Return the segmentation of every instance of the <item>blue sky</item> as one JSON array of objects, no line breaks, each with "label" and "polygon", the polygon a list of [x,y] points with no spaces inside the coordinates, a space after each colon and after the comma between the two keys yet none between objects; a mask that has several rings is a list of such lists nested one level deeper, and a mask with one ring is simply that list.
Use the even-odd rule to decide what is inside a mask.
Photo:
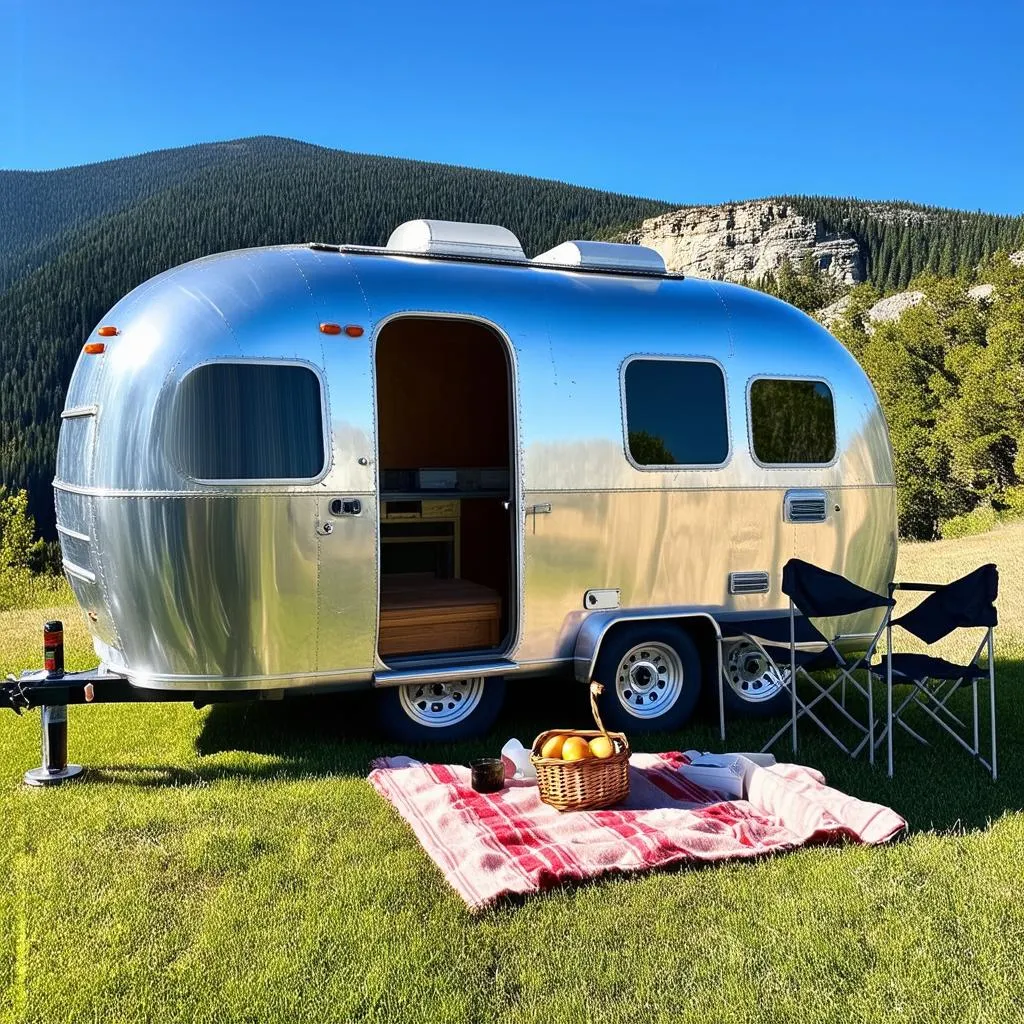
[{"label": "blue sky", "polygon": [[1010,213],[1024,213],[1024,2],[927,3],[663,2],[518,2],[509,4],[332,0],[164,3],[66,0],[0,0],[0,168],[47,169],[160,148],[260,134],[287,136],[339,148],[507,170],[686,203],[722,201],[786,191],[891,198]]}]

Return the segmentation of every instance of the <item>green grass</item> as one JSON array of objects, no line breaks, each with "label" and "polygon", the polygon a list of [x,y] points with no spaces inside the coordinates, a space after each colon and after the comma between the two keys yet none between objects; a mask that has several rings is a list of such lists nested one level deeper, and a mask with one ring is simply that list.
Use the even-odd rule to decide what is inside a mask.
[{"label": "green grass", "polygon": [[[0,1019],[14,1021],[492,1021],[525,1022],[1016,1020],[1024,1003],[1022,871],[1024,768],[1021,763],[1024,523],[987,535],[903,548],[901,575],[943,580],[991,558],[1003,568],[999,665],[1002,778],[996,784],[950,745],[924,750],[899,738],[896,779],[844,758],[805,728],[800,760],[821,767],[841,789],[895,806],[912,823],[910,838],[882,849],[827,848],[756,862],[599,883],[563,890],[471,918],[395,813],[364,781],[370,758],[397,748],[366,733],[366,697],[194,708],[187,704],[71,708],[71,750],[90,770],[88,781],[54,791],[25,790],[21,772],[38,761],[38,714],[0,719]],[[552,681],[511,686],[508,708],[492,737],[451,750],[430,750],[434,759],[458,759],[494,749],[511,734],[528,741],[544,727],[587,719],[584,691]],[[39,624],[50,616],[66,619],[69,668],[86,666],[93,659],[76,611],[63,607],[0,613],[0,665],[10,670],[39,664]],[[646,738],[645,749],[717,747],[714,725],[705,719],[679,734]],[[730,748],[751,747],[764,725],[731,729]]]}]

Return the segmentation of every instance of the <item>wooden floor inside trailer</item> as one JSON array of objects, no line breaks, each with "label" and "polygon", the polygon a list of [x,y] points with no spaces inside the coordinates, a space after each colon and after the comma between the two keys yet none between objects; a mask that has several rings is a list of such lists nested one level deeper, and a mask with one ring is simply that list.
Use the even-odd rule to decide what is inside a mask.
[{"label": "wooden floor inside trailer", "polygon": [[494,589],[463,579],[438,579],[418,574],[395,575],[381,577],[379,653],[383,656],[496,647],[501,638],[501,597]]}]

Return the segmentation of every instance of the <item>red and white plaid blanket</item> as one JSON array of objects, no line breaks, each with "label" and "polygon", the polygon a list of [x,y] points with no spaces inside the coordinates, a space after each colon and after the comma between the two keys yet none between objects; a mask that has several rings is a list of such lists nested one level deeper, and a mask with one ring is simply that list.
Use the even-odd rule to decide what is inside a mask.
[{"label": "red and white plaid blanket", "polygon": [[805,845],[842,839],[867,844],[883,843],[905,828],[905,820],[888,808],[858,800],[826,786],[821,774],[804,766],[780,764],[754,772],[746,801],[725,801],[688,781],[675,769],[687,759],[680,753],[633,754],[630,764],[630,797],[615,809],[584,812],[560,812],[542,802],[535,783],[510,780],[498,794],[480,794],[471,789],[469,769],[461,766],[426,764],[404,757],[376,759],[368,781],[395,806],[447,880],[475,912],[508,895],[534,893],[568,881],[579,881],[607,874],[646,871],[685,863],[756,857]]}]

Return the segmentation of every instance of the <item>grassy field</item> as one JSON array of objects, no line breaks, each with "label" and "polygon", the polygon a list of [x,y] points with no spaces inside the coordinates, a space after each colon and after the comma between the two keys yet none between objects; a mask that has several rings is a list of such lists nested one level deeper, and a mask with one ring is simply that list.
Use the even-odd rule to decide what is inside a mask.
[{"label": "grassy field", "polygon": [[[364,782],[370,757],[396,748],[365,733],[364,697],[195,709],[190,705],[72,708],[70,716],[72,755],[90,767],[89,781],[52,792],[20,787],[22,770],[38,762],[38,714],[0,719],[0,1019],[14,1021],[388,1021],[629,1022],[1018,1020],[1024,1013],[1022,851],[1024,844],[1024,767],[1021,763],[1024,612],[1024,525],[982,536],[903,548],[899,570],[908,577],[944,580],[989,559],[1003,569],[998,641],[1002,777],[996,784],[950,745],[926,750],[898,739],[897,777],[845,760],[808,730],[800,759],[823,769],[835,784],[859,796],[889,803],[909,819],[913,834],[887,849],[820,848],[760,862],[592,884],[470,917],[394,812]],[[526,740],[550,724],[586,720],[583,691],[531,683],[511,687],[508,708],[492,737],[454,750],[430,750],[431,758],[464,760],[477,751],[493,751],[511,734]],[[67,622],[69,668],[86,666],[92,656],[74,609],[63,607],[0,614],[0,665],[9,670],[38,665],[39,623],[50,614]],[[679,734],[650,737],[645,749],[716,748],[715,729],[705,720]],[[728,746],[747,749],[763,733],[764,726],[732,729]]]}]

